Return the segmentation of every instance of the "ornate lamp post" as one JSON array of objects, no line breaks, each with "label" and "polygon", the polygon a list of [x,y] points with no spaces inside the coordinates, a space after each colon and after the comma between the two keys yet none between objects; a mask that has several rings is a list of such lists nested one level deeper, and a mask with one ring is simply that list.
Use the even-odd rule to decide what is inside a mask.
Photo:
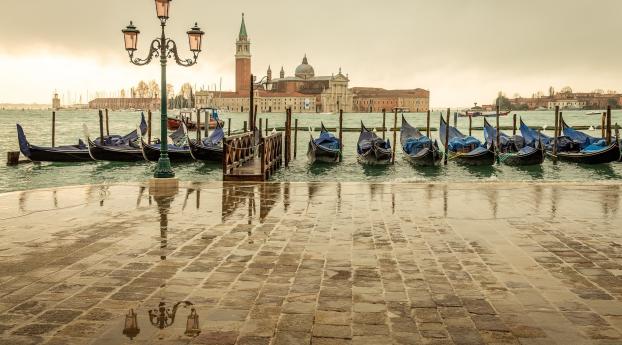
[{"label": "ornate lamp post", "polygon": [[201,51],[202,39],[204,32],[198,27],[197,22],[187,33],[189,41],[190,50],[193,54],[193,58],[187,59],[181,59],[178,54],[176,43],[171,39],[166,37],[165,32],[166,21],[169,17],[170,0],[155,0],[157,16],[160,20],[161,28],[161,36],[151,41],[150,50],[147,57],[143,59],[138,58],[134,58],[134,53],[137,49],[138,36],[140,32],[133,24],[132,22],[122,31],[124,35],[125,48],[129,55],[131,63],[141,66],[150,63],[153,57],[159,57],[161,66],[161,136],[160,141],[161,149],[161,153],[154,176],[156,178],[170,178],[174,177],[174,173],[171,167],[168,155],[167,128],[167,105],[166,82],[166,67],[168,58],[174,58],[177,64],[186,67],[196,64],[198,56]]},{"label": "ornate lamp post", "polygon": [[[187,318],[184,334],[189,337],[197,337],[201,332],[200,327],[199,316],[192,302],[186,301],[181,301],[174,304],[172,310],[166,307],[165,302],[160,302],[157,309],[152,309],[148,311],[149,320],[152,325],[160,329],[163,329],[173,325],[175,321],[176,314],[180,306],[185,308],[190,307],[190,312]],[[124,335],[131,339],[135,338],[140,332],[140,328],[138,327],[137,314],[131,308],[125,318],[124,328],[122,332]]]}]

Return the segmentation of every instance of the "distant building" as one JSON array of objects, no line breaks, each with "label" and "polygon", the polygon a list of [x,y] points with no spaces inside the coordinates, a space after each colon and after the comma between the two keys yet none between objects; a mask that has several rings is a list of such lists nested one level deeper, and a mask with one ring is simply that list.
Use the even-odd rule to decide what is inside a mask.
[{"label": "distant building", "polygon": [[561,109],[574,110],[578,110],[582,109],[586,106],[586,102],[577,100],[575,99],[562,99],[564,100],[549,101],[547,105],[548,110],[549,109],[554,109],[558,106]]},{"label": "distant building", "polygon": [[616,93],[597,93],[593,92],[587,93],[578,93],[557,93],[553,95],[547,96],[526,98],[522,97],[518,97],[510,100],[513,109],[523,109],[527,110],[544,109],[554,109],[557,104],[563,109],[606,109],[608,105],[614,108],[619,108],[622,103],[622,94]]},{"label": "distant building", "polygon": [[55,92],[53,96],[52,103],[52,108],[55,109],[60,109],[61,107],[61,102],[59,96],[58,98],[58,93]]},{"label": "distant building", "polygon": [[429,110],[429,91],[420,88],[404,90],[388,90],[380,88],[359,87],[355,87],[351,89],[353,96],[353,111],[358,112],[379,112],[384,109],[390,111],[395,108],[405,108],[405,111],[416,112],[425,112]]},{"label": "distant building", "polygon": [[96,98],[96,99],[89,101],[89,109],[99,109],[120,110],[133,109],[154,110],[158,110],[160,107],[160,98]]}]

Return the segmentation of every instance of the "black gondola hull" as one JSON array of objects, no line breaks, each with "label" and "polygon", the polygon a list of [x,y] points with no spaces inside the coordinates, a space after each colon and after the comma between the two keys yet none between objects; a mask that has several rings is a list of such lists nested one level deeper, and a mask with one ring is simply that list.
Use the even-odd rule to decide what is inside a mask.
[{"label": "black gondola hull", "polygon": [[449,153],[450,157],[449,158],[459,164],[471,166],[490,166],[494,165],[495,161],[495,153],[489,150],[487,150],[477,154],[452,153],[452,152]]},{"label": "black gondola hull", "polygon": [[29,160],[37,162],[83,162],[94,161],[89,154],[88,149],[75,149],[77,150],[70,149],[68,150],[60,148],[45,148],[30,145],[29,150],[29,154],[24,154]]},{"label": "black gondola hull", "polygon": [[438,149],[431,149],[427,148],[422,150],[423,151],[416,155],[412,155],[403,150],[405,157],[406,161],[415,166],[436,166],[440,165],[441,159],[441,155]]},{"label": "black gondola hull", "polygon": [[387,165],[391,163],[392,157],[392,151],[390,150],[384,149],[374,146],[368,150],[363,152],[358,155],[358,161],[363,164],[374,165]]},{"label": "black gondola hull", "polygon": [[[194,160],[189,149],[185,150],[169,150],[168,153],[169,160],[172,162],[185,162]],[[159,146],[157,149],[154,147],[143,142],[142,143],[142,153],[145,159],[152,162],[158,162],[160,155],[160,151]]]},{"label": "black gondola hull", "polygon": [[208,147],[203,145],[199,143],[195,140],[190,140],[190,144],[189,144],[192,157],[197,160],[203,161],[218,162],[222,162],[223,156],[223,151],[222,147]]},{"label": "black gondola hull", "polygon": [[329,150],[319,145],[316,145],[312,138],[309,143],[308,148],[307,156],[311,164],[318,162],[323,163],[334,163],[339,162],[340,156],[339,151],[335,150]]},{"label": "black gondola hull", "polygon": [[526,154],[522,154],[514,153],[507,156],[501,156],[501,161],[505,164],[511,166],[521,166],[538,165],[542,164],[546,156],[544,149],[538,149]]},{"label": "black gondola hull", "polygon": [[145,159],[142,153],[141,149],[125,145],[121,146],[102,146],[97,144],[90,140],[89,141],[89,148],[90,156],[95,160],[107,161],[128,162],[133,162],[144,161]]},{"label": "black gondola hull", "polygon": [[610,145],[605,149],[601,150],[597,152],[588,153],[576,152],[557,152],[557,160],[562,161],[575,163],[582,164],[586,164],[590,165],[595,164],[603,164],[613,162],[620,160],[621,154],[619,145],[616,143]]}]

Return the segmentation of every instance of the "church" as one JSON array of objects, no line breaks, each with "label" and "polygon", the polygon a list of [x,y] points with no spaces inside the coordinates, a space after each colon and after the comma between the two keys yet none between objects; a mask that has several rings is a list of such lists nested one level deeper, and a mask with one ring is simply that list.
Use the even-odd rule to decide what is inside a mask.
[{"label": "church", "polygon": [[[278,78],[272,78],[272,71],[269,65],[264,77],[254,81],[254,99],[259,112],[283,112],[290,106],[294,112],[337,112],[340,108],[347,112],[352,110],[352,95],[348,88],[349,79],[347,75],[343,75],[340,68],[338,73],[327,76],[316,76],[314,67],[309,64],[306,54],[301,63],[295,70],[293,76],[286,76],[282,66]],[[200,91],[195,94],[197,106],[202,107],[213,106],[224,110],[244,112],[248,111],[249,104],[251,65],[251,57],[250,42],[243,14],[242,20],[236,44],[235,65],[236,85],[235,92],[205,91]]]},{"label": "church", "polygon": [[[348,88],[350,80],[347,74],[343,75],[341,67],[335,75],[316,76],[314,67],[310,63],[306,54],[292,75],[287,76],[282,66],[278,78],[273,78],[271,67],[267,68],[265,76],[253,80],[254,100],[259,112],[282,112],[291,107],[294,113],[335,113],[341,109],[346,112],[379,112],[385,109],[389,111],[396,108],[414,112],[426,112],[429,108],[429,91],[424,89],[388,90],[372,87],[362,87]],[[235,69],[235,91],[199,91],[195,93],[196,107],[216,107],[220,109],[235,112],[248,112],[250,104],[251,74],[251,46],[243,14],[238,36],[236,40]]]}]

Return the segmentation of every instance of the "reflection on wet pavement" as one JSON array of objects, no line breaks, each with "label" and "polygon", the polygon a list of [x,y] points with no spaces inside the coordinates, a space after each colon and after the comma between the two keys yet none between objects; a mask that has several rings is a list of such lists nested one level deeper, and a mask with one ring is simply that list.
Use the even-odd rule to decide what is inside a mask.
[{"label": "reflection on wet pavement", "polygon": [[139,185],[84,186],[0,194],[0,344],[504,344],[622,344],[622,245],[620,185],[523,184],[280,183],[252,184],[188,184],[173,193],[157,193]]}]

